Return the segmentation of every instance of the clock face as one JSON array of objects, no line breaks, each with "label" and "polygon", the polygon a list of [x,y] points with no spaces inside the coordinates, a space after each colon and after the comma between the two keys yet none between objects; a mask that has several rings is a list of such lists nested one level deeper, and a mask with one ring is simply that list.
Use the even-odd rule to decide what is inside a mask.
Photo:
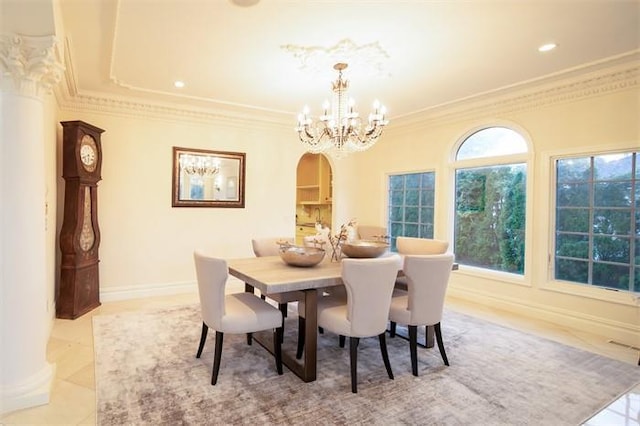
[{"label": "clock face", "polygon": [[80,158],[83,166],[86,171],[92,172],[96,169],[97,163],[97,147],[94,139],[89,135],[84,135],[81,141],[80,148]]}]

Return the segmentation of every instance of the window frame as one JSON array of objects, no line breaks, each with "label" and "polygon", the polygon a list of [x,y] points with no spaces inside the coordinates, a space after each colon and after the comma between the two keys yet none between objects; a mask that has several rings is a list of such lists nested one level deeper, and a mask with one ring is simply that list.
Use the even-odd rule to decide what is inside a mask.
[{"label": "window frame", "polygon": [[[530,136],[527,131],[516,124],[504,122],[491,122],[477,125],[460,135],[450,150],[449,163],[449,182],[450,186],[448,207],[449,211],[449,226],[448,233],[451,246],[455,248],[456,188],[456,172],[460,169],[497,166],[521,163],[525,165],[526,171],[526,176],[525,237],[525,247],[524,274],[520,274],[461,264],[459,265],[458,274],[487,279],[498,282],[521,286],[532,287],[532,278],[534,274],[532,262],[533,217],[534,171],[534,151]],[[456,156],[461,146],[469,137],[478,132],[491,127],[504,127],[518,133],[525,141],[528,151],[524,153],[458,160]]]},{"label": "window frame", "polygon": [[403,176],[415,174],[419,174],[432,173],[434,182],[433,189],[433,221],[431,225],[433,230],[433,234],[432,238],[435,238],[436,232],[436,215],[437,213],[436,208],[438,197],[438,193],[437,189],[438,185],[438,174],[435,169],[424,169],[420,170],[398,171],[385,173],[385,179],[386,195],[385,193],[386,202],[385,221],[389,238],[390,250],[396,252],[396,250],[391,250],[393,247],[392,231],[390,225],[391,218],[390,215],[391,202],[390,195],[391,190],[390,185],[391,176]]},{"label": "window frame", "polygon": [[[541,285],[541,289],[617,303],[636,305],[640,304],[640,293],[592,284],[556,279],[556,232],[557,210],[557,161],[562,160],[609,155],[630,153],[635,152],[640,156],[640,151],[637,147],[618,147],[611,145],[607,145],[584,151],[568,150],[549,151],[544,153],[544,162],[547,166],[547,178],[549,193],[547,208],[549,215],[548,229],[547,278],[546,282]],[[630,262],[634,262],[633,253],[630,253]],[[634,234],[629,234],[631,239],[635,238]],[[593,263],[590,255],[588,262]],[[588,208],[593,209],[594,205]],[[588,230],[591,235],[592,230]]]}]

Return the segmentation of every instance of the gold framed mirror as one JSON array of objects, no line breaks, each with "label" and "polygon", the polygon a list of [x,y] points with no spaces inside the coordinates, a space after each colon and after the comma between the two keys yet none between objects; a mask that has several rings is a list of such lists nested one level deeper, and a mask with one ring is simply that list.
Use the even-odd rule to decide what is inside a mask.
[{"label": "gold framed mirror", "polygon": [[172,207],[209,207],[244,208],[245,199],[245,153],[218,151],[173,147]]}]

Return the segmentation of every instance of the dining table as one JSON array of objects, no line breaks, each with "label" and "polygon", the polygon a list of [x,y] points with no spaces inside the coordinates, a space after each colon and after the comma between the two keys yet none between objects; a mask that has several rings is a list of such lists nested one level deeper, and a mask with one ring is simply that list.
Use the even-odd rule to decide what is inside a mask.
[{"label": "dining table", "polygon": [[[280,256],[257,257],[232,259],[227,260],[230,275],[245,282],[245,290],[251,292],[255,289],[266,295],[278,293],[300,292],[305,303],[305,350],[301,362],[296,359],[294,354],[282,351],[282,361],[287,367],[305,382],[315,381],[317,376],[317,307],[318,289],[327,287],[343,285],[341,277],[341,263],[331,261],[327,258],[315,266],[309,267],[302,267],[290,266],[283,261]],[[271,340],[256,333],[253,339],[273,354],[273,344]]]},{"label": "dining table", "polygon": [[[317,377],[317,345],[318,333],[317,316],[318,290],[323,288],[344,285],[341,278],[342,266],[341,261],[333,261],[328,257],[318,264],[311,267],[299,267],[286,264],[279,255],[259,257],[227,259],[229,274],[245,282],[245,291],[252,292],[257,289],[264,295],[283,293],[300,292],[300,300],[304,300],[305,334],[305,349],[301,361],[297,360],[294,354],[282,350],[282,361],[290,370],[305,382],[315,381]],[[274,352],[272,336],[265,334],[255,333],[252,339],[272,353]],[[426,339],[427,347],[433,347],[433,327],[428,327]],[[399,256],[398,269],[398,275],[402,276],[403,257]],[[452,270],[458,269],[458,265],[454,263]]]}]

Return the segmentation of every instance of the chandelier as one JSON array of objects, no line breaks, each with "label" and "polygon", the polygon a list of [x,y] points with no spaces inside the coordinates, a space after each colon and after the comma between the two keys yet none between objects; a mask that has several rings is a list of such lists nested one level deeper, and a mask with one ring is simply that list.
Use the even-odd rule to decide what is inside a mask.
[{"label": "chandelier", "polygon": [[314,153],[333,153],[338,157],[347,153],[367,150],[376,143],[381,134],[383,129],[389,122],[385,119],[386,109],[376,100],[373,105],[374,111],[369,114],[367,125],[363,127],[362,120],[354,109],[355,101],[347,96],[349,84],[348,80],[344,80],[341,73],[349,65],[345,63],[336,63],[333,68],[338,71],[338,79],[332,84],[333,102],[325,101],[323,105],[323,113],[315,124],[309,115],[309,108],[305,106],[302,113],[298,115],[298,122],[296,130],[302,143],[306,145],[308,151]]},{"label": "chandelier", "polygon": [[190,175],[196,175],[201,177],[217,175],[220,170],[219,161],[215,157],[199,155],[192,155],[184,154],[180,156],[180,162],[181,170]]}]

